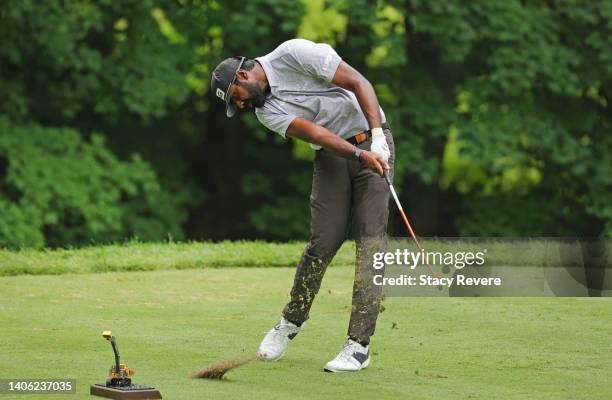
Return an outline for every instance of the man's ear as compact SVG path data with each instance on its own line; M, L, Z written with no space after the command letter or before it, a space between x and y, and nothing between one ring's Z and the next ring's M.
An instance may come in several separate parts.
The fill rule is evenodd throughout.
M249 75L247 71L243 70L239 70L237 71L236 72L236 76L238 80L246 81L249 79Z

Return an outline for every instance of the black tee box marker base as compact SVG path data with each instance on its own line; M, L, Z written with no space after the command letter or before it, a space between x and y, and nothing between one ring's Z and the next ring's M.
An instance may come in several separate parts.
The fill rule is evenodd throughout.
M149 387L133 388L126 388L124 389L109 387L103 384L94 384L90 386L90 394L93 395L112 399L121 400L144 399L162 399L161 392L157 389Z

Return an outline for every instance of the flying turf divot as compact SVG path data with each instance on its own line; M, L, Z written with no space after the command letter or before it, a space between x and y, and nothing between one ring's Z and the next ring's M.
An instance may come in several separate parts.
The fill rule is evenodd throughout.
M244 357L239 357L231 360L218 362L212 365L207 368L194 372L191 376L192 378L211 379L223 379L224 375L228 372L233 369L247 364L257 359L257 357L253 356L248 356Z

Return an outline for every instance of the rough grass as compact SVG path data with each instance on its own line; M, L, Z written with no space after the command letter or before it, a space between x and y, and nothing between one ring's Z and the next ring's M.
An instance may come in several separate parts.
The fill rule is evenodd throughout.
M225 267L286 267L295 266L305 246L303 242L283 243L273 243L257 241L224 241L217 243L202 242L172 243L146 243L130 242L118 245L94 246L76 249L33 250L27 249L18 251L0 250L0 276L23 275L56 275L70 273L88 273L177 269L191 269ZM340 250L334 260L334 265L348 265L354 262L354 244L348 241Z
M295 266L305 246L305 242L273 243L258 241L224 241L219 243L201 242L173 243L148 243L130 242L123 244L96 246L74 249L56 249L36 250L26 249L14 251L0 249L0 276L26 275L57 275L69 273L89 273L131 271L143 271L177 269L192 269L224 267L291 267ZM426 250L442 252L475 251L487 250L487 260L498 265L524 266L529 265L560 265L559 245L576 246L549 240L518 240L468 239L452 241L433 239L423 239L422 243ZM355 242L347 241L341 248L333 260L332 265L348 266L354 264L355 252ZM389 249L404 248L417 251L411 239L393 239L389 245Z
M266 331L276 322L293 278L293 268L232 268L47 276L17 276L0 278L0 378L76 378L78 394L56 398L89 399L89 384L103 382L113 359L109 343L101 337L102 330L114 330L125 364L136 370L135 383L158 386L165 399L405 399L453 400L458 399L553 400L612 399L610 344L612 340L611 304L609 299L579 298L387 298L385 312L381 314L372 346L373 360L370 368L357 374L324 374L322 366L337 353L344 341L348 319L354 269L340 266L329 270L304 330L292 343L284 359L274 363L254 362L231 371L223 381L190 379L190 373L218 361L252 355ZM0 396L4 399L50 399L50 395Z

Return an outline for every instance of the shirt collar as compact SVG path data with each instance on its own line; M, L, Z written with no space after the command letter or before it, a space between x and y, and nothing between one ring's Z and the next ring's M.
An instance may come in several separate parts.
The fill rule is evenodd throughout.
M254 59L259 62L263 69L266 75L266 78L271 89L278 86L278 82L276 81L276 77L274 76L273 69L268 62L265 56L261 57L258 57Z

